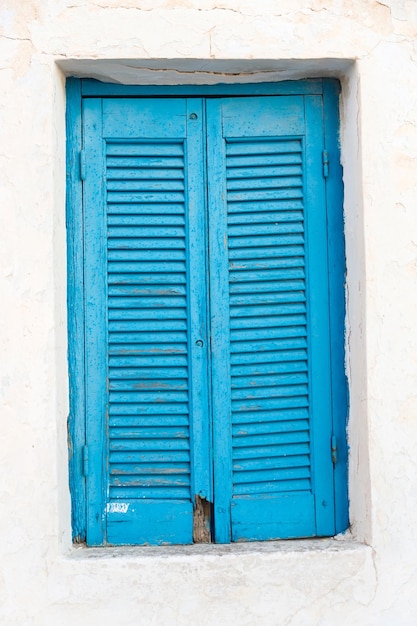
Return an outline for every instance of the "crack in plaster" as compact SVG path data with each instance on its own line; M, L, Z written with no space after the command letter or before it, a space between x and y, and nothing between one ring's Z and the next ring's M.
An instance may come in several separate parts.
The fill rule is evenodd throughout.
M12 37L4 35L0 35L0 39L1 38L13 41L24 41L31 42L33 41L29 38L13 37Z
M127 63L123 62L123 67L127 67L134 70L143 71L156 74L170 72L180 75L209 75L225 77L255 76L271 74L275 74L281 72L287 71L283 69L262 70L230 72L225 72L206 70L179 70L175 68L169 68L168 70L165 68L153 68L131 65ZM211 54L211 48L210 50L210 56Z

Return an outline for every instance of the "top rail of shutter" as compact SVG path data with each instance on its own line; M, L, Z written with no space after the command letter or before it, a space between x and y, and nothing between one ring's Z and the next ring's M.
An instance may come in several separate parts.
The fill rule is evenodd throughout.
M185 97L204 97L274 95L323 95L323 79L312 79L264 83L233 84L193 85L123 85L103 83L94 79L81 79L81 96L86 97L121 97L125 96L136 97L156 96ZM69 80L79 80L70 78Z

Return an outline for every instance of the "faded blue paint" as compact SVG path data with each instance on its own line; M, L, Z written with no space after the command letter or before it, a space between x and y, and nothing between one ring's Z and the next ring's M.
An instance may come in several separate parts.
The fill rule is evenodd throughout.
M85 293L80 290L82 246L73 239L80 234L80 188L74 156L80 146L80 130L71 141L71 123L79 117L79 82L70 80L69 158L69 267L75 273L69 292L71 376L78 380L71 387L72 416L71 435L77 447L70 462L75 536L83 537L85 499L80 455L85 425L89 459L87 482L87 544L192 543L192 513L195 494L213 503L215 541L220 542L334 534L346 527L346 386L343 371L343 241L341 203L341 177L336 140L337 119L335 82L321 80L256 87L256 93L281 93L277 96L206 98L101 98L92 96L143 95L143 89L81 81L84 98L84 139L85 161L84 203ZM218 86L217 91L193 88L167 88L166 95L248 94L250 86ZM80 364L83 348L79 325L85 297L86 377ZM341 462L333 468L330 442L334 432L341 441ZM329 151L329 178L323 179L322 150ZM335 110L326 114L326 101ZM150 90L162 96L161 87Z

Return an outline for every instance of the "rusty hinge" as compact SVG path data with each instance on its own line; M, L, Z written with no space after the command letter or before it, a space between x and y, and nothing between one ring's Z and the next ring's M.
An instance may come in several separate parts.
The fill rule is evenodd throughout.
M335 435L332 435L331 442L331 451L332 463L335 465L337 462L337 440Z
M328 152L329 151L325 150L322 152L323 170L323 174L324 178L327 178L329 174L329 161Z

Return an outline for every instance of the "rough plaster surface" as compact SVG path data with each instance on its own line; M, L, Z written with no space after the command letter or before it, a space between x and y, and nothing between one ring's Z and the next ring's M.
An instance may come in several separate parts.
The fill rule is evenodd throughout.
M417 4L416 0L103 0L1 0L0 5L0 295L2 323L0 327L1 378L0 465L0 623L8 626L172 625L315 625L417 625L417 547L414 538L417 525L417 323ZM66 350L65 169L65 73L133 84L242 82L331 75L341 77L342 158L344 168L347 265L347 366L350 388L350 511L353 534L343 540L179 549L91 551L71 548L66 439L68 400Z

